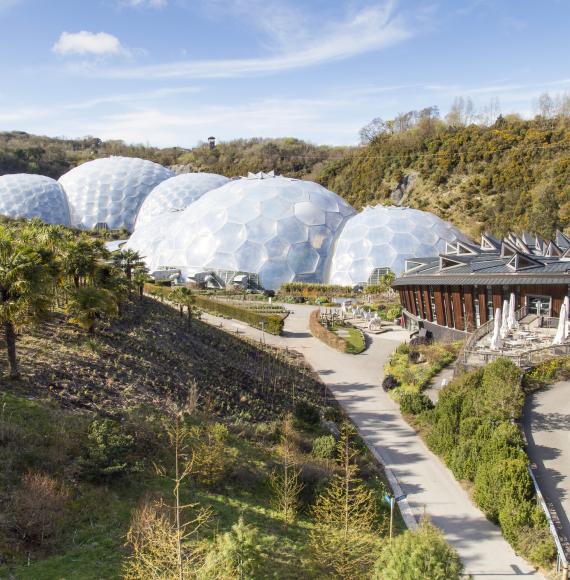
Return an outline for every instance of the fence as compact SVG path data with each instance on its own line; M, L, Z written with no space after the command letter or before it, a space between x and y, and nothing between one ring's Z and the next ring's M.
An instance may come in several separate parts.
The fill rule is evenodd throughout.
M557 549L557 572L562 572L561 580L568 580L568 561L554 522L552 518L550 510L544 498L530 464L527 467L535 489L537 500L545 515L549 526L549 528Z

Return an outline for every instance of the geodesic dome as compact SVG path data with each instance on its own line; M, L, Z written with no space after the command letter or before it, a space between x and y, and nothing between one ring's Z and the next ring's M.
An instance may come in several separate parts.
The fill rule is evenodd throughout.
M160 165L153 162L136 158L122 157L110 157L90 161L71 170L62 176L59 181L66 192L70 208L72 225L89 229L98 224L105 224L111 229L118 229L124 227L129 230L133 229L135 219L141 205L148 194L161 182L173 176L173 172Z
M147 256L147 264L151 270L164 266L178 267L185 277L207 270L221 270L259 274L260 283L267 289L276 289L286 281L322 281L325 275L328 254L336 233L354 211L343 199L316 183L282 177L274 177L261 174L231 182L202 196L183 211L172 214L169 228L164 235L157 225L154 240L139 241L138 232L129 241L128 246ZM147 227L152 231L152 221ZM149 246L156 249L148 252Z
M398 276L404 271L406 258L435 256L444 251L446 241L452 242L458 240L469 242L468 238L452 225L431 213L405 207L387 206L376 206L366 208L347 222L337 240L332 254L329 279L330 284L354 285L367 282L375 269L388 268Z
M207 173L185 173L170 178L163 181L150 192L142 204L135 221L135 229L150 222L156 216L172 210L182 210L202 196L206 192L219 187L228 182L228 178L220 175Z
M36 217L50 224L59 224L70 226L70 215L67 198L60 184L55 180L45 176L30 174L8 174L0 177L0 214L15 218L32 218Z

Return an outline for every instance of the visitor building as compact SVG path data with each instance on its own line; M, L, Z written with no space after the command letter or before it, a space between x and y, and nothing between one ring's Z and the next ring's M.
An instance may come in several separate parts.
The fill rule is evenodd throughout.
M525 312L547 319L559 317L564 298L570 294L570 237L560 232L556 232L555 240L549 242L536 235L525 233L521 235L510 234L501 241L488 234L484 234L479 245L460 241L446 244L445 252L435 257L419 257L406 260L404 272L392 285L399 292L404 311L403 315L407 327L411 329L424 328L437 339L459 339L493 319L495 311L514 295L517 309L525 308Z

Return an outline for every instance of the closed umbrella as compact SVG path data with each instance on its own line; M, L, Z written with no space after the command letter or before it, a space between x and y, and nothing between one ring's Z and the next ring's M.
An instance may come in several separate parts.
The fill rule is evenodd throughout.
M558 328L555 336L553 341L553 345L562 344L567 341L568 335L568 311L565 300L561 307Z
M510 297L509 303L508 326L509 330L514 330L518 328L518 323L515 316L516 302L515 294L511 292Z
M490 346L491 350L500 350L502 345L500 334L501 328L501 309L497 308L495 312L494 324L494 328Z
M503 305L502 318L500 331L500 335L501 339L505 339L509 332L508 322L509 302L506 300L504 300Z

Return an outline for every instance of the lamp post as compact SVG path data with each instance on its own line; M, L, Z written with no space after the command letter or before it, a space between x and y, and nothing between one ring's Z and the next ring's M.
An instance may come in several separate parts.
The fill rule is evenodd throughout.
M209 148L213 150L216 146L216 139L214 136L210 136L211 137L208 137Z

